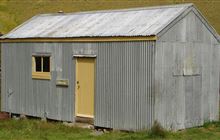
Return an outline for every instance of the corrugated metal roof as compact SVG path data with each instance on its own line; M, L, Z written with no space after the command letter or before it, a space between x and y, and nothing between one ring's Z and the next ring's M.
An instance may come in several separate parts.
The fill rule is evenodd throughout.
M56 38L79 37L92 37L127 36L146 36L155 35L168 25L172 21L182 13L183 11L192 6L192 4L182 4L180 5L165 6L145 8L134 9L114 10L102 11L86 12L63 14L47 14L37 15L13 30L9 33L1 38Z

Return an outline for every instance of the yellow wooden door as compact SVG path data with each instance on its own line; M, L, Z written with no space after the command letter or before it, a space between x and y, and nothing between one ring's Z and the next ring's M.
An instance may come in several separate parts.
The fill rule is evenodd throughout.
M93 58L77 58L76 61L76 93L75 91L76 97L76 105L75 103L76 116L82 117L86 117L93 118L94 116L94 85L95 59Z

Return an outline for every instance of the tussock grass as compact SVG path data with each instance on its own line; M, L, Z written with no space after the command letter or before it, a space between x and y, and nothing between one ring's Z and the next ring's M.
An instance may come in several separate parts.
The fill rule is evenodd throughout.
M168 132L156 121L155 121L152 127L149 131L149 136L153 138L165 138L167 136Z

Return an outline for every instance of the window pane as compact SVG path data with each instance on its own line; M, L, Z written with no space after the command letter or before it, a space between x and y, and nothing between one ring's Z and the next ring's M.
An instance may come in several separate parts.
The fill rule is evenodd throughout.
M50 72L50 57L43 57L43 72Z
M41 64L41 57L35 57L36 68L36 72L41 72L42 71Z

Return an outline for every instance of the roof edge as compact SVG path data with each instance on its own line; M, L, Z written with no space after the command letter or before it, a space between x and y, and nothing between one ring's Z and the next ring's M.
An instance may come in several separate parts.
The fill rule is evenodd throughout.
M218 33L217 32L209 22L202 14L196 7L195 5L192 10L195 14L200 20L207 28L210 32L212 34L214 34L212 35L216 38L217 42L219 42L220 44L220 37Z
M1 38L0 41L2 43L10 43L15 42L13 43L24 42L114 42L131 41L153 41L157 40L157 36L156 35L153 35L149 36L121 36L103 37L79 37L61 38Z
M160 37L168 31L166 30L168 30L174 26L178 21L182 19L191 11L194 6L195 5L191 5L191 6L186 8L181 11L183 12L180 12L177 16L172 19L164 26L163 27L163 28L157 30L159 31L156 31L156 35L159 37Z
M7 35L15 31L24 25L36 18L40 16L42 14L38 14L30 18L24 22L14 28L6 34L4 34L4 35L0 37L0 41L1 39L5 39Z
M217 42L219 42L220 44L220 37L216 31L211 25L208 21L202 14L197 7L194 4L192 5L191 6L187 8L182 12L175 18L171 20L171 22L166 25L163 29L159 30L156 34L159 38L160 37L165 33L166 33L166 31L173 27L177 22L185 17L188 13L192 11L206 27L215 38L216 38ZM167 28L168 27L170 28Z

